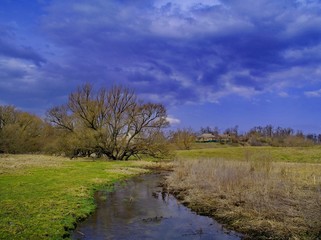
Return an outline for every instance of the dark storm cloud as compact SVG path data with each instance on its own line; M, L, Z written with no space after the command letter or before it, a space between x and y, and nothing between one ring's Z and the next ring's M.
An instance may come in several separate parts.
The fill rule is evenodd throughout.
M31 61L36 65L39 66L43 63L47 61L46 60L38 54L31 48L26 46L14 46L0 39L0 55L2 55L8 57L26 60Z
M45 58L35 51L32 47L28 46L21 45L17 43L15 35L15 31L16 30L11 27L3 25L0 25L0 57L2 56L16 59L20 59L30 61L35 64L35 65L40 66L41 64L46 62Z
M1 76L7 79L20 79L31 82L40 89L51 86L50 95L62 85L65 94L84 82L93 82L97 85L110 85L117 82L129 84L141 94L152 99L163 99L174 104L189 102L216 102L225 96L236 95L250 98L267 92L286 95L287 89L299 88L303 85L313 85L321 76L320 65L321 57L321 3L317 1L263 0L253 1L247 0L241 1L231 0L225 1L211 0L197 1L161 0L119 1L85 0L57 1L53 0L44 6L44 14L39 18L41 38L52 47L47 51L55 54L42 54L36 45L18 44L12 31L0 26L0 50L2 65Z
M34 47L26 45L21 41L17 27L10 25L0 24L0 97L1 95L0 104L13 104L17 106L29 108L27 107L33 104L29 104L27 99L36 98L41 99L37 97L41 92L40 85L42 78L42 66L48 61ZM36 101L39 103L42 101Z

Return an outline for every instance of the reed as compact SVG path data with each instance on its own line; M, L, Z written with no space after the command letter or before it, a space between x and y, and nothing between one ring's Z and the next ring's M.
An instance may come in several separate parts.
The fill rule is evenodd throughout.
M172 174L168 177L167 182L169 189L177 194L187 204L195 210L214 217L234 230L244 233L254 239L317 239L321 234L321 164L274 162L263 153L261 159L237 161L216 158L210 159L178 160Z

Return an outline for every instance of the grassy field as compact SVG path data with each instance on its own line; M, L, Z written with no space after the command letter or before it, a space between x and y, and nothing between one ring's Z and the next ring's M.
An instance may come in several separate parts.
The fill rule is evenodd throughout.
M95 209L93 197L93 193L96 189L112 185L115 181L119 181L133 175L142 173L147 171L145 166L155 164L150 162L137 161L119 162L95 161L90 159L84 160L79 159L75 160L59 157L31 155L0 155L0 239L61 239L68 236L69 231L73 228L76 221L85 217Z
M183 150L177 151L177 157L183 159L208 158L220 158L238 160L270 160L276 162L289 162L312 163L321 163L321 146L305 147L252 147L248 146L246 147L235 147L226 145L214 144L209 143L207 144L195 144L194 149L190 150ZM201 148L195 148L197 147L203 147Z
M185 201L191 208L202 213L213 216L221 222L225 223L227 227L246 234L252 239L321 239L321 151L320 147L297 148L247 147L217 147L215 148L196 149L188 151L179 151L174 171L168 179L169 188Z
M251 147L232 147L208 144L203 146L196 145L202 149L194 149L187 151L177 151L177 159L174 171L168 180L169 187L178 194L193 209L212 216L224 223L230 228L248 234L255 239L316 239L321 238L321 147L293 148ZM88 159L78 159L70 160L66 158L37 155L0 155L0 239L60 239L68 236L76 221L84 218L95 209L93 194L95 190L112 186L113 182L120 181L133 175L147 172L146 167L158 167L158 163L143 161L104 161Z

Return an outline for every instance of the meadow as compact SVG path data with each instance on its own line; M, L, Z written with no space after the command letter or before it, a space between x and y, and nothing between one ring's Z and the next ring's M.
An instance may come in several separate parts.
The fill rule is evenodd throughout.
M295 148L249 147L215 147L213 148L195 149L188 151L178 151L173 174L167 179L168 188L173 192L189 206L196 211L214 217L229 228L245 234L249 239L320 239L321 233L321 147Z
M68 238L70 230L75 227L76 221L83 219L95 209L93 194L97 189L111 187L114 182L123 180L131 176L147 172L146 167L151 167L155 164L151 162L135 161L94 161L90 158L86 159L77 159L71 160L67 158L39 155L0 155L0 239L57 239Z
M196 211L213 217L230 229L240 232L253 239L319 239L321 234L321 147L294 148L258 147L233 147L211 144L205 145L195 144L192 150L177 151L175 160L170 163L166 163L166 167L173 167L173 171L167 179L169 190L176 194L183 202ZM72 159L61 157L38 155L11 155L1 154L0 159L0 239L58 239L67 238L77 222L85 218L95 209L93 195L96 190L104 188L112 189L113 183L124 180L132 176L150 171L149 169L161 167L160 163L152 161L110 161L87 158Z
M236 146L223 145L215 143L197 143L193 145L192 150L180 150L176 152L177 157L183 159L208 158L220 158L236 160L268 160L276 162L289 162L312 163L321 163L321 146L301 147L274 147L266 146L254 147L248 146L244 147Z

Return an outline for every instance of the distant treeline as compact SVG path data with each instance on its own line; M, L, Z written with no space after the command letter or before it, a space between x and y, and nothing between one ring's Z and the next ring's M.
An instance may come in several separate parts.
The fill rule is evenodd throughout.
M104 155L109 158L125 160L132 156L137 156L141 154L162 157L167 154L171 154L172 149L190 149L195 142L217 142L223 144L259 146L286 146L290 147L301 146L309 146L321 143L321 134L305 134L301 131L296 131L291 128L275 127L271 125L257 126L244 133L239 133L237 126L220 131L218 127L203 127L198 132L190 128L178 129L169 132L166 128L166 109L161 105L147 103L143 104L136 100L134 93L126 92L128 98L124 98L123 89L114 89L112 93L106 93L106 103L99 97L103 94L95 95L86 87L79 89L71 95L68 104L53 108L48 110L46 120L38 116L18 109L13 106L0 106L0 153L40 153L63 154L70 156L88 156L92 154L99 156ZM110 106L111 101L115 106ZM107 108L101 107L105 104ZM118 108L122 104L122 108Z
M291 128L287 127L275 127L271 125L264 126L257 126L252 128L248 131L241 134L238 130L238 126L232 127L225 130L221 132L217 127L212 128L208 127L202 128L201 129L199 134L209 133L215 136L223 136L231 142L236 143L246 144L254 146L270 145L271 146L306 146L321 143L321 134L314 134L316 133L309 134L305 134L300 130L295 130Z
M244 133L239 133L238 126L228 128L220 131L218 127L203 127L198 131L188 128L179 129L170 132L169 137L170 142L178 149L192 149L194 142L202 143L217 142L215 143L246 146L264 146L287 147L300 147L311 146L317 144L321 144L321 134L305 134L301 131L296 131L291 128L274 127L270 124L265 126L257 126Z

